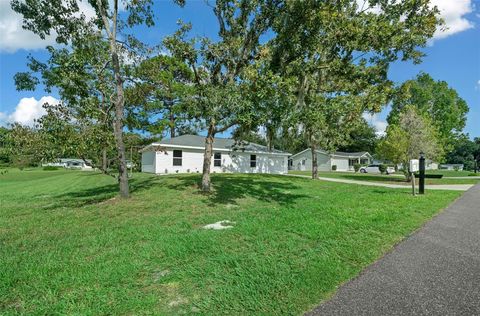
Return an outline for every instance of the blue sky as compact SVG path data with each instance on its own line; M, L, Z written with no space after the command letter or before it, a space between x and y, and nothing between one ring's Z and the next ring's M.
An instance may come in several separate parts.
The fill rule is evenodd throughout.
M424 50L427 55L422 63L418 65L402 62L393 63L388 74L392 80L399 83L414 77L421 71L428 72L435 80L444 80L459 93L462 98L466 100L470 108L467 124L465 131L472 137L480 137L480 0L432 0L439 8L448 28L447 30L438 30L431 45ZM54 43L53 37L43 41L30 32L21 29L21 18L12 11L7 0L0 0L0 71L0 126L14 121L29 124L43 113L41 106L45 101L53 101L56 95L48 95L42 90L23 92L16 91L12 77L17 72L26 70L26 57L30 54L40 59L48 57L44 49L45 45ZM193 32L198 35L205 35L215 38L217 31L216 21L209 7L201 0L187 0L186 8L180 8L169 1L158 1L154 7L157 19L157 25L150 29L143 27L136 29L136 34L143 40L152 44L159 43L164 36L172 33L177 28L176 21L180 19L193 24ZM386 126L385 119L389 110L387 106L381 113L367 119L381 132ZM91 8L82 1L81 6L87 16L91 13Z

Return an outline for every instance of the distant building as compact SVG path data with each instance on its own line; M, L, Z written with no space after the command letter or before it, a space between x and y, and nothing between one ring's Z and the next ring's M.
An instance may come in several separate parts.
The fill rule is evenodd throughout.
M57 161L42 164L42 166L53 166L66 168L70 169L89 170L93 170L91 160L87 160L72 158L60 158L56 160Z
M440 164L439 167L439 169L446 170L458 170L462 171L464 169L464 165L462 164Z
M369 165L373 159L371 155L367 152L334 152L330 153L324 150L316 149L318 170L321 171L331 171L333 166L335 165L337 171L354 171L354 164ZM312 170L312 155L310 149L306 149L289 157L289 169L302 171L307 170Z

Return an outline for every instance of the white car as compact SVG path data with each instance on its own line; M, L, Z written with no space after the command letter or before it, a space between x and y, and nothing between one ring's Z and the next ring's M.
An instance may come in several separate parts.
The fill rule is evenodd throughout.
M381 172L379 167L381 166L378 164L372 164L365 167L362 167L359 169L360 173L375 173L380 174ZM389 174L395 173L395 171L394 167L388 166L386 170L386 174L388 175Z

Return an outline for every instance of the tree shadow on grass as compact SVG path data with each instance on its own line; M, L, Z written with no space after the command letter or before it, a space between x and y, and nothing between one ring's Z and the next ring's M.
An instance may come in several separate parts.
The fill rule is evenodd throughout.
M247 198L252 198L264 202L274 202L283 205L288 205L293 204L297 199L308 197L308 195L293 192L301 187L293 183L296 181L284 181L288 179L282 176L253 174L224 174L218 175L212 174L212 183L213 189L211 193L204 194L208 197L207 203L211 206L222 204L237 204L237 200ZM184 190L189 187L193 187L200 188L201 177L196 174L191 176L183 176L178 178L179 181L163 184L168 188L174 190ZM197 194L202 194L199 190Z
M107 185L99 186L65 193L52 197L55 202L43 208L48 210L67 207L81 207L93 204L97 204L118 196L119 188L118 183L115 183ZM153 176L148 178L134 178L129 180L130 192L134 193L150 187L154 184L157 179Z
M408 183L405 178L401 177L378 176L368 175L351 175L345 174L338 178L348 179L351 180L364 181L385 182L398 182L399 184L404 183Z

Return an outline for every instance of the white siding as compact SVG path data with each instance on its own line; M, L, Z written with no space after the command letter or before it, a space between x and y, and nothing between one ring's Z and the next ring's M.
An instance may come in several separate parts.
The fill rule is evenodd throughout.
M212 155L211 168L212 173L232 172L249 173L274 173L278 174L287 173L287 155L283 156L264 154L256 154L256 167L250 167L250 153L236 152L221 152L221 167L214 166L214 155ZM155 152L155 173L159 174L174 173L201 173L203 168L203 150L197 149L183 149L179 148L175 150L182 150L182 166L173 166L173 149L169 148L164 152ZM142 160L142 171L144 170L143 165L143 157Z
M142 172L155 173L155 152L151 151L147 151L149 152L142 152Z

